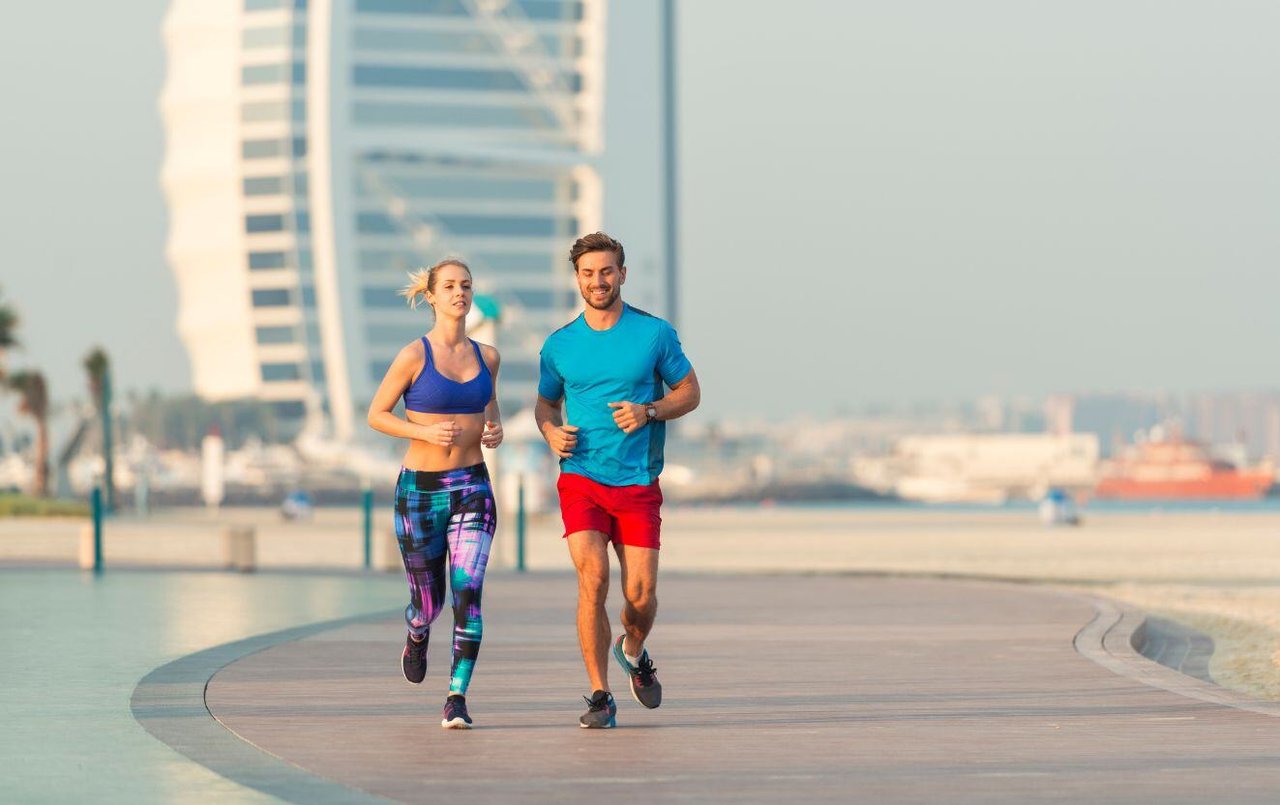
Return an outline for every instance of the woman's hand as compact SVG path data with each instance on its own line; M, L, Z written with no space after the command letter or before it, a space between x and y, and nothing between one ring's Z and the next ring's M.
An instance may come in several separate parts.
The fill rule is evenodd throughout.
M442 447L451 447L463 429L455 422L451 420L420 426L422 431L421 440Z
M481 444L485 447L493 449L498 447L502 443L504 434L502 426L499 422L486 421L481 438Z

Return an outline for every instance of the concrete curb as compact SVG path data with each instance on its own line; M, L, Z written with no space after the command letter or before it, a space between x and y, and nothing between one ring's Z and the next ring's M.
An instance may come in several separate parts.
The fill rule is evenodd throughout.
M1143 648L1148 647L1153 638L1151 621L1142 611L1116 601L1092 596L1082 596L1094 605L1095 618L1078 632L1073 642L1078 653L1116 674L1181 696L1270 716L1280 716L1280 703L1255 699L1161 664L1143 654Z
M130 701L131 712L137 722L155 738L204 767L243 786L293 803L361 803L386 801L381 798L320 777L255 746L232 731L209 711L204 697L208 682L219 670L236 661L273 646L351 624L379 621L398 612L394 610L346 617L272 632L220 645L178 658L153 670L137 683Z

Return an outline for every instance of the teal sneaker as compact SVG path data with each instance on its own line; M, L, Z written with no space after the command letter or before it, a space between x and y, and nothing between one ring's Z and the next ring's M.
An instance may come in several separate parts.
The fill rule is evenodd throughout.
M631 692L635 700L646 708L654 709L660 706L662 697L662 688L656 676L656 669L649 657L647 649L643 650L637 665L632 665L628 660L623 650L624 635L618 638L613 648L613 655L628 677Z
M597 729L612 728L616 726L616 718L617 706L610 692L597 689L590 698L584 697L589 706L588 711L580 717L580 727L590 729Z

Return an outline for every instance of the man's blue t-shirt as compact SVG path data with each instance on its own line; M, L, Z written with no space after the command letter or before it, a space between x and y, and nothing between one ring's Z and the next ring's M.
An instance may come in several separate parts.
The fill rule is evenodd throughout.
M562 471L582 475L609 486L646 485L658 477L663 467L665 422L653 421L627 435L613 421L614 410L607 403L622 401L644 404L664 397L664 383L669 387L685 378L692 367L683 352L675 329L666 321L625 304L620 318L609 330L599 331L589 328L583 315L548 336L541 351L538 395L552 402L565 398L566 424L578 427L576 446L570 458L560 460Z

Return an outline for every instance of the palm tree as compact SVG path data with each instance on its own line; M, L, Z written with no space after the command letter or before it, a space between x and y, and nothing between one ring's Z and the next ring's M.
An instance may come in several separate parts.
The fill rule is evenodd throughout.
M103 442L105 506L107 512L115 511L115 503L113 470L112 425L110 414L111 391L110 362L106 352L100 347L95 347L84 359L83 365L88 374L88 382L93 402L102 422Z
M6 381L7 385L20 395L19 410L33 418L36 423L36 444L35 471L33 494L38 497L45 497L48 493L49 468L48 457L48 413L49 403L46 383L43 374L36 370L24 370L12 374Z
M19 345L15 333L19 322L19 318L15 310L7 304L0 297L0 381L4 380L6 372L5 367L5 357L8 350Z

